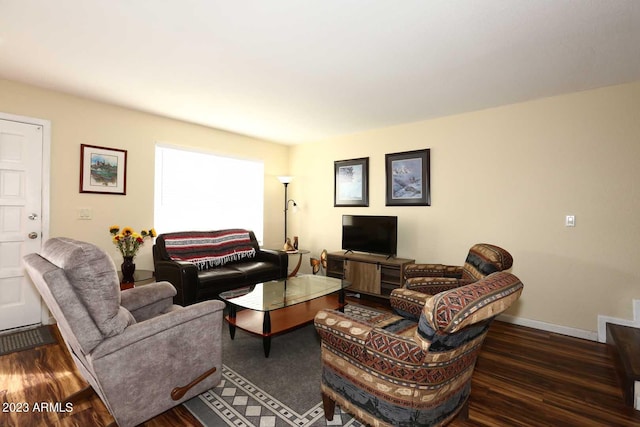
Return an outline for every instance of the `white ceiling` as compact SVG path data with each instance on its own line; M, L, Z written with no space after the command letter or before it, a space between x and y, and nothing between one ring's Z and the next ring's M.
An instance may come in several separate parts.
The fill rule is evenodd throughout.
M350 133L598 87L640 80L640 0L147 0L0 0L0 77L282 143L300 143Z

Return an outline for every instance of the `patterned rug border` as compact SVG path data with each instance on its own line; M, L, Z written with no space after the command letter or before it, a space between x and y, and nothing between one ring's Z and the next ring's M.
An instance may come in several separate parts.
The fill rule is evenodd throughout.
M324 417L324 412L319 391L320 384L318 384L318 401L307 409L297 408L302 412L297 412L288 405L249 380L237 371L224 364L222 370L222 380L217 386L187 401L184 405L204 426L215 427L222 425L238 427L320 427L327 426L364 427L361 423L336 405L333 421L327 421ZM345 312L349 315L356 315L375 323L393 314L374 308L357 304L348 304L345 308Z
M303 413L298 413L233 370L223 364L222 380L219 385L184 403L185 407L205 426L214 427L222 420L227 426L242 427L258 427L283 426L306 427L334 426L353 427L365 427L350 415L344 412L336 404L336 410L333 421L325 421L322 402L318 403ZM198 408L204 406L217 415L218 419L215 424L209 424L205 414L200 414ZM260 406L259 410L256 405Z

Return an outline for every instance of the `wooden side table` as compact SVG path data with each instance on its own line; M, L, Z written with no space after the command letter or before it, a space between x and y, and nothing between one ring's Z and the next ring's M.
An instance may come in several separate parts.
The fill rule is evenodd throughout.
M154 271L148 270L140 270L136 269L134 273L134 283L122 283L122 272L118 270L118 275L120 282L120 286L121 290L129 289L138 286L146 285L155 281Z
M310 253L310 250L299 249L295 251L287 251L285 252L289 255L294 255L299 254L299 257L296 265L294 269L288 275L288 277L292 277L296 276L300 268L303 256Z

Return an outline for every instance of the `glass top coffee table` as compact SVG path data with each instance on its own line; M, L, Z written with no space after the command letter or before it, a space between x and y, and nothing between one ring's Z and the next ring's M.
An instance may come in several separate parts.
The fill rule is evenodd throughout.
M272 336L286 332L311 322L319 310L328 308L343 310L345 303L344 289L349 286L350 282L325 276L305 275L300 275L285 279L261 283L254 285L221 293L219 298L228 303L229 312L225 318L228 322L231 338L235 338L235 330L238 328L263 337L263 345L265 357L269 356Z

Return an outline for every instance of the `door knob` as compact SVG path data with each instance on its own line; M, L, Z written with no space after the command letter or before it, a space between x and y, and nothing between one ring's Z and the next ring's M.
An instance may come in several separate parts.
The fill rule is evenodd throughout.
M37 239L38 237L38 233L36 232L32 232L28 234L28 237L31 239Z

